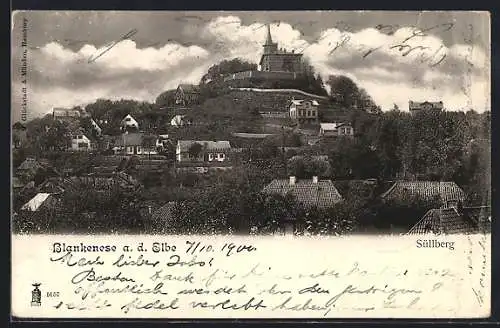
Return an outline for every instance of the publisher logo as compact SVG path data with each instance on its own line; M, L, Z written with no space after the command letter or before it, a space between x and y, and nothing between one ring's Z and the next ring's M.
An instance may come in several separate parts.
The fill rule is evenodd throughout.
M31 306L41 306L41 290L39 289L40 283L34 283L31 285L35 287L32 291L32 297Z

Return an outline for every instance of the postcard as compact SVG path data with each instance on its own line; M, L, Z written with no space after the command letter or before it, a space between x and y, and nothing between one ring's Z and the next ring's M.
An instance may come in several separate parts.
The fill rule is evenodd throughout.
M12 245L11 313L13 320L99 319L191 319L488 318L491 310L491 157L490 14L476 11L323 11L17 11L12 13L11 199Z

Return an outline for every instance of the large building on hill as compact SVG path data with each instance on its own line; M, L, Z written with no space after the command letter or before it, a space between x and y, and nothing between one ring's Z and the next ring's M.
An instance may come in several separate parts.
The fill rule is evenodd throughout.
M291 81L296 80L303 76L303 67L302 54L294 51L295 50L289 51L283 48L278 48L278 42L273 42L270 30L270 26L268 23L267 28L267 36L263 48L263 52L259 64L261 69L257 70L238 72L225 76L224 81L236 81L241 80L252 81Z
M423 111L433 110L437 110L439 111L443 110L444 106L442 101L436 102L431 102L427 101L419 102L411 101L410 99L409 104L409 109L410 113L415 113Z
M54 108L53 108L53 112L52 115L54 120L58 120L62 122L72 121L73 120L77 120L81 117L87 116L86 115L86 113L81 111L77 109Z
M289 109L289 115L291 119L300 123L318 123L318 109L319 103L315 100L300 100L292 99Z
M273 42L270 30L270 26L268 23L267 28L267 36L265 44L263 45L264 51L262 55L259 63L261 71L274 72L301 72L302 68L302 54L293 52L295 51L293 50L290 52L282 48L278 49L278 43Z
M175 97L175 101L176 105L188 106L191 105L196 104L200 96L200 91L199 86L190 84L179 84L178 88L176 90Z

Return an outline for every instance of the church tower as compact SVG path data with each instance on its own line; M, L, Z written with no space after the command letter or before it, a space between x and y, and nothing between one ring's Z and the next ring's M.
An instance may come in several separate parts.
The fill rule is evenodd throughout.
M273 72L292 73L301 71L301 66L302 54L296 53L292 50L291 52L286 51L286 49L278 49L278 43L273 42L271 35L270 28L270 24L267 24L267 36L265 42L263 46L264 50L259 63L261 71L268 72Z
M263 45L264 49L264 54L272 54L277 52L277 43L273 43L270 30L270 24L267 24L267 36L265 44Z

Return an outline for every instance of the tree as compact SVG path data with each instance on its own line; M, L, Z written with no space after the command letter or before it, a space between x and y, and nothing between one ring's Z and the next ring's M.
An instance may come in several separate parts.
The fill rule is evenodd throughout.
M199 155L203 149L203 145L202 145L199 143L194 143L189 147L188 151L190 158L198 158Z
M226 75L239 72L253 70L257 70L257 64L247 62L238 58L236 58L229 60L224 60L217 64L213 65L208 69L207 73L203 75L200 81L200 85L204 85L212 81L216 82L223 80Z
M175 98L176 90L174 89L172 90L168 90L163 92L159 95L157 97L155 101L155 104L159 107L167 107L174 106L175 104Z
M345 106L350 107L354 106L359 101L360 95L360 91L358 87L354 81L349 78L345 76L331 75L328 79L326 83L330 86L330 97L334 100Z
M308 177L318 176L319 177L329 177L331 173L331 166L328 160L323 159L319 158L312 158L307 161L307 163L305 167L305 172Z
M306 174L306 164L303 157L301 156L295 156L288 160L287 165L287 171L289 175L298 177L299 178L304 178Z
M42 134L38 137L44 150L64 151L67 150L70 145L69 129L66 124L58 121L52 121L47 127L45 132L41 133Z
M142 139L142 146L146 151L147 149L149 160L151 157L151 150L155 147L156 143L156 137L153 135L144 135Z
M306 156L294 156L288 160L287 167L288 174L295 176L299 178L312 178L313 176L322 177L329 177L331 173L331 166L329 162L325 159Z

